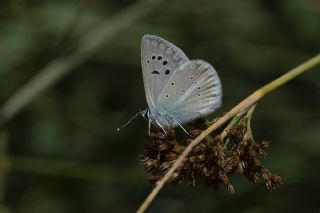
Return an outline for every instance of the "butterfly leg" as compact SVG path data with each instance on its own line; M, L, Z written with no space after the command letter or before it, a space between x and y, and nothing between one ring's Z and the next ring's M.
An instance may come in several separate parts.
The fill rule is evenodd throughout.
M162 130L165 134L167 137L167 134L165 130L160 123L156 120L155 120L157 124Z
M148 122L148 133L150 137L151 134L151 119L149 119Z
M185 133L190 136L190 135L187 131L177 120L173 119Z

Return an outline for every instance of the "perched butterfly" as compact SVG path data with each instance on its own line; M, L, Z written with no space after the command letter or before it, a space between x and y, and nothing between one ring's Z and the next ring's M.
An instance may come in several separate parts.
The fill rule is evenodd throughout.
M149 108L140 113L149 120L149 134L151 124L161 128L165 133L165 130L179 126L185 131L181 124L183 124L205 116L211 113L221 105L222 101L222 86L218 75L214 68L208 63L202 60L189 60L182 50L164 39L154 35L144 35L142 39L141 48L141 59L144 87Z

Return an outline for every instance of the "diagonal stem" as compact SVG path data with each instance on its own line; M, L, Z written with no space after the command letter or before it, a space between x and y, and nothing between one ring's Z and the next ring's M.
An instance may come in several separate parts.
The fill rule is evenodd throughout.
M137 211L137 213L143 213L148 207L172 175L182 162L192 150L198 144L207 136L213 131L215 130L242 111L247 109L255 104L263 97L270 92L276 89L291 80L315 66L320 64L320 54L317 55L283 75L259 89L254 92L242 101L223 116L218 119L218 120L205 130L196 138L190 143L169 170L164 176L157 184L141 205Z

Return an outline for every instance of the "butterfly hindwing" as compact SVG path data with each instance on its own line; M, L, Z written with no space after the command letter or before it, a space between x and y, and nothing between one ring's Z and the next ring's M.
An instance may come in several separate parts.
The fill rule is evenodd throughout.
M214 68L208 63L202 60L192 60L179 67L171 76L158 98L158 102L165 111L172 116L172 118L181 124L206 115L212 112L221 105L222 93L222 86L218 75Z
M153 113L155 112L157 105L158 97L167 83L168 79L172 76L176 69L185 63L189 61L188 57L177 47L171 43L157 36L151 35L146 35L142 38L141 49L141 59L143 78L146 97L148 104L150 112Z

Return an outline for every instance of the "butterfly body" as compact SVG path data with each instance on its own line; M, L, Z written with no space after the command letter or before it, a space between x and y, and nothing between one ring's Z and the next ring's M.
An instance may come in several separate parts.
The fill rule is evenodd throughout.
M187 56L177 47L171 43L157 36L151 35L146 35L142 38L141 51L141 61L144 84L148 105L148 109L142 113L149 121L149 123L164 129L174 128L188 122L207 115L212 112L221 105L222 91L221 83L217 73L210 64L202 60L189 60Z

